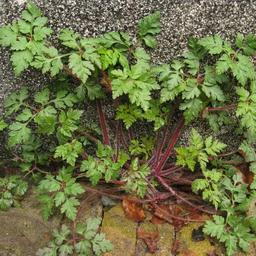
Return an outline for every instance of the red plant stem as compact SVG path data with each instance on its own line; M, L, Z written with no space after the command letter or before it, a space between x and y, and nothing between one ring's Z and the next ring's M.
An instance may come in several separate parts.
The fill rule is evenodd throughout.
M131 130L130 129L132 128L128 129L128 134L127 132L129 140L130 142L132 139Z
M87 139L97 144L99 141L97 138L88 133L84 131L79 131L78 133L81 135L85 136Z
M178 124L171 138L168 146L161 159L160 158L160 162L157 166L155 170L156 175L159 175L162 169L166 163L168 159L171 154L174 147L180 135L182 128L183 127L185 122L183 116L178 122Z
M161 184L174 196L179 199L183 202L195 209L197 209L203 212L205 212L209 214L214 214L216 213L205 209L203 209L199 206L194 205L194 204L178 194L174 189L167 184L161 176L156 176L156 177L160 183Z
M118 159L120 147L120 140L119 142L120 138L120 135L119 130L120 124L121 123L117 122L116 129L115 145L115 155L114 157L115 163Z
M163 170L171 169L169 168L174 168L179 167L175 165L177 164L174 162L171 163L169 163L165 165L165 169Z
M239 150L234 150L236 151L232 151L227 153L220 154L214 157L208 157L208 160L212 160L216 158L223 157L225 157L233 155L239 152L237 151Z
M169 184L172 185L191 185L193 181L190 180L185 178L177 177L165 177L165 179L169 180Z
M151 158L147 161L147 163L149 166L153 165L154 161L156 157L154 154L153 154Z
M89 159L88 158L88 154L84 151L82 155L83 160Z
M151 202L159 200L165 200L170 197L170 194L162 193L160 193L160 194L148 199L143 199L129 198L130 201L138 203L144 203ZM96 193L101 195L105 195L111 198L119 200L123 200L124 199L128 197L126 196L121 196L109 193L108 191L103 191L93 188L89 186L85 186L85 189L88 191Z
M163 173L173 173L184 169L184 167L179 166L175 166L167 169L163 169L162 172Z
M129 147L126 139L124 135L123 128L122 124L120 127L120 136L123 144L128 150Z
M154 164L153 167L156 167L161 156L162 151L167 139L168 127L170 126L166 125L164 132L163 138L162 141L160 140L159 139L160 145L158 145L158 147L156 151L156 159Z
M234 161L230 160L232 161L222 161L223 164L225 164L237 166L245 163L243 162L245 161Z
M204 110L205 111L211 112L218 111L222 111L235 109L237 105L235 104L229 104L231 105L227 105L222 107L209 107Z
M155 214L156 216L163 219L172 224L173 224L173 221L169 219L174 219L187 222L205 222L205 220L193 219L187 218L176 216L166 211L157 205L158 204L152 203L153 206L163 213L164 214L160 216L156 214Z
M110 145L109 132L108 134L106 119L104 113L102 109L102 105L100 101L97 101L97 109L99 117L99 121L100 125L103 138L103 143L107 145Z

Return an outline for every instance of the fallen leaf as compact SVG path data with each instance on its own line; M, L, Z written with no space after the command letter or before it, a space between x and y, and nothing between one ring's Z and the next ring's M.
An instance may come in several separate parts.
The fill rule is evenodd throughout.
M182 210L179 206L175 205L170 205L172 206L166 205L157 205L156 207L155 205L154 216L167 221L172 224L175 228L176 230L181 228L185 223L185 220L179 219L179 216L180 218L182 214Z
M144 230L140 227L139 227L137 232L137 236L138 238L143 240L147 246L150 253L154 253L157 249L157 242L159 237L159 233L157 232L149 232Z
M254 175L249 169L249 167L247 163L246 163L236 166L236 170L237 169L239 173L241 173L243 180L245 183L250 185L252 183L254 179Z
M136 221L140 221L144 220L146 216L145 215L144 211L141 205L142 204L137 203L133 201L129 200L129 198L124 198L122 202L122 205L125 215L129 218Z
M162 224L167 222L163 219L161 218L160 218L155 215L153 215L150 221L152 222L150 223L156 224L157 225L158 224Z

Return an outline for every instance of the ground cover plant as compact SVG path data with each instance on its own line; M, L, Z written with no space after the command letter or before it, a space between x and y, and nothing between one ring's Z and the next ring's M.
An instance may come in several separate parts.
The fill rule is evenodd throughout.
M232 44L217 35L189 39L186 53L169 63L156 65L151 62L150 49L157 46L156 36L160 31L160 13L156 12L138 21L137 39L134 43L126 32L109 32L94 38L82 36L67 28L63 29L58 36L61 45L57 50L49 38L53 32L47 25L47 19L34 3L29 3L19 19L0 28L0 46L9 48L14 72L17 76L29 69L35 69L50 76L51 82L33 95L29 87L24 87L8 96L4 103L5 112L0 121L1 135L6 138L6 150L10 156L9 165L19 170L19 175L2 177L0 181L0 209L5 210L14 205L25 193L29 184L37 184L38 198L42 205L42 215L46 219L59 212L77 226L72 231L66 226L54 233L54 239L48 247L39 251L38 255L87 255L93 254L100 255L113 247L98 230L100 219L89 219L86 224L76 222L81 196L93 186L108 183L133 196L134 201L156 204L169 198L213 216L211 220L206 221L203 232L225 244L226 255L233 255L237 250L247 251L256 237L256 219L252 210L255 206L256 192L256 156L254 147L256 136L256 75L255 70L256 36L238 34ZM190 136L186 145L177 144L182 133L195 120L205 121L212 130L212 136L203 136L195 129L190 128ZM230 129L230 135L240 139L240 143L235 149L216 138L215 132L223 127ZM94 107L98 116L98 121L89 116L89 106ZM91 187L83 184L89 180Z

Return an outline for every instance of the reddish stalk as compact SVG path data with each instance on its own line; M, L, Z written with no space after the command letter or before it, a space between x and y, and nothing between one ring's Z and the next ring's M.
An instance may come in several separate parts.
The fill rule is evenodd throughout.
M180 195L171 187L167 184L161 176L156 176L156 177L160 183L161 184L174 196L180 200L193 208L209 214L214 214L216 213L211 211L204 209L203 210L201 206L197 206Z
M178 124L174 131L174 132L169 142L169 144L166 150L160 160L160 162L157 166L155 170L156 175L159 175L162 169L166 163L168 159L171 154L174 147L177 141L178 140L181 133L182 127L183 127L185 122L183 116L178 122Z
M179 166L175 166L167 169L163 169L162 171L163 172L161 173L166 175L174 173L179 171L184 170L184 167Z
M160 194L148 199L144 199L129 198L129 200L136 203L140 203L145 204L143 203L148 203L159 200L165 200L170 197L170 196L169 192L168 194L164 193L160 193ZM113 194L107 191L103 191L93 188L89 186L85 186L86 190L92 192L96 193L100 195L104 195L114 199L121 200L125 200L123 199L127 198L127 195L121 196Z
M208 107L203 110L203 113L208 112L222 111L226 111L235 109L237 105L235 104L232 104L228 105L220 107Z
M122 124L121 126L120 124L120 136L122 143L126 148L127 150L129 147L128 143L124 135L123 128Z
M97 138L88 133L84 131L79 131L79 134L84 136L89 140L97 144L99 141Z
M114 161L116 162L118 160L120 147L120 131L119 133L120 122L117 122L116 127L115 131L116 129L115 143L115 154Z
M147 163L150 167L151 166L153 165L156 157L153 153L152 157L147 161Z
M102 109L102 105L100 101L97 101L97 108L99 119L100 126L103 138L103 143L107 145L110 145L110 141L109 134L107 129L107 125L105 115Z
M153 167L156 167L158 163L161 156L162 151L167 139L168 129L168 127L170 126L166 125L163 136L163 138L161 141L159 138L159 141L160 145L158 145L155 156L155 159Z
M186 222L205 222L205 220L193 219L187 218L176 216L166 211L157 205L158 204L152 203L153 206L163 213L163 215L159 216L156 214L154 214L158 217L163 219L172 224L173 224L173 221L169 219L174 219Z
M208 157L208 160L214 160L212 159L218 158L230 156L235 154L238 153L238 150L234 150L236 151L232 151L227 153L220 154L214 157Z
M193 181L185 178L179 177L165 177L165 179L169 180L169 184L172 185L191 185Z

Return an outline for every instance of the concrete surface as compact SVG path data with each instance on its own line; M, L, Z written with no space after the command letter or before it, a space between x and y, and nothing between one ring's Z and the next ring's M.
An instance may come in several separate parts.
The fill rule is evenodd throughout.
M224 36L231 38L238 32L256 32L256 26L255 20L256 16L256 0L152 0L37 0L33 2L38 4L49 19L50 25L56 32L65 27L69 27L84 35L95 35L110 31L124 30L134 34L137 22L140 18L150 13L155 10L161 10L162 33L159 36L159 48L152 53L155 62L164 62L169 61L172 56L176 56L182 52L186 45L187 38L192 35L199 36L214 33L219 33ZM7 50L0 49L0 110L2 100L9 92L23 84L37 88L47 82L47 78L36 72L26 72L19 78L14 77L9 61L9 54ZM6 24L18 17L24 7L26 0L0 0L0 25ZM32 80L30 77L32 73Z

